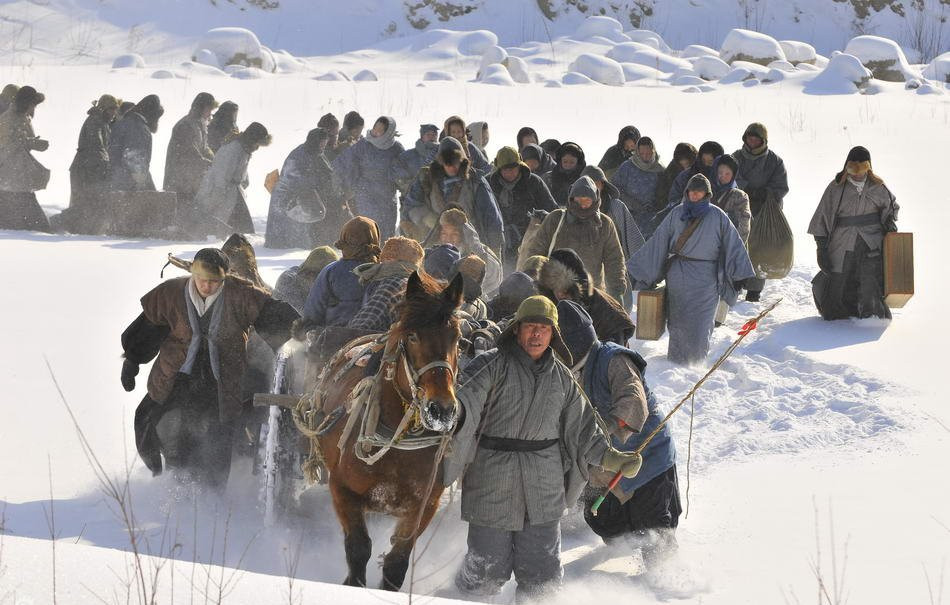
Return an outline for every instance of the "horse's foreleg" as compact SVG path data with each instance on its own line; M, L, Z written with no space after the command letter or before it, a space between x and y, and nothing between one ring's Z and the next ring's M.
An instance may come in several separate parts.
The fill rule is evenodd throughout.
M348 573L343 585L364 587L366 583L366 567L371 554L372 543L366 527L363 504L357 496L345 488L331 485L331 490L333 497L333 504L344 533L344 544Z
M438 507L438 494L427 502L420 518L418 509L400 518L391 539L392 546L389 552L385 555L383 563L383 575L380 588L384 590L397 591L401 588L407 572L412 551L418 536L422 534L431 521Z

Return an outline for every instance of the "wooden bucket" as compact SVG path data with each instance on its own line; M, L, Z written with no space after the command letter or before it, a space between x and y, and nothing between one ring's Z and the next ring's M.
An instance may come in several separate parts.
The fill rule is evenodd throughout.
M642 290L638 292L637 301L636 338L642 340L657 340L662 337L666 329L666 291L665 286L654 290Z
M885 302L889 308L902 308L914 294L913 234L908 232L890 232L885 235L883 252L884 268L884 288Z

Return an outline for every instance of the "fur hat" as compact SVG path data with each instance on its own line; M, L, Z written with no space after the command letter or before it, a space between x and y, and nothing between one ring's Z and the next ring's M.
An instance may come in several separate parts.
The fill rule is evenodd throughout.
M460 230L461 230L468 221L467 216L464 211L459 208L449 208L442 213L439 218L439 224L442 226L452 226Z
M443 281L448 281L453 275L455 267L461 257L459 250L453 244L440 244L429 248L425 251L424 268L427 273L434 278Z
M486 272L486 265L485 261L473 254L462 258L456 263L455 272L463 275L463 285L464 299L467 301L472 301L482 296L482 286Z
M399 236L395 236L388 239L383 246L379 258L380 262L395 261L404 261L420 267L425 254L420 244L415 240L410 238Z
M871 157L868 149L862 146L854 146L849 152L846 159L847 162L871 162Z
M558 328L558 310L554 303L545 296L536 295L527 298L519 305L514 319L498 338L499 344L506 342L514 341L514 346L520 346L517 342L517 334L521 323L538 323L552 326L552 335L550 347L559 358L568 366L572 365L572 358L569 350L565 344Z
M98 100L94 102L94 107L101 111L106 111L112 109L118 110L122 102L120 99L108 94L102 94Z
M33 86L25 86L16 91L13 102L18 111L22 112L27 110L31 106L35 106L45 101L45 94L39 93Z
M867 174L869 180L873 183L882 184L883 180L873 172L872 168L870 152L864 146L856 146L849 151L844 168L836 175L835 179L839 184L843 184L849 175L858 175Z
M216 109L219 105L211 93L206 92L202 92L197 94L192 103L191 106L192 111L203 111L207 109Z
M766 128L762 123L755 122L748 125L743 134L742 139L743 143L746 143L746 138L750 135L756 136L762 140L764 145L768 143L768 132Z
M467 157L460 141L450 136L446 136L441 141L439 145L439 149L436 156L436 161L444 166L447 165L453 165L460 162Z
M591 316L582 306L572 300L562 300L557 303L559 319L559 328L563 339L571 354L575 364L579 363L588 353L593 345L598 341Z
M705 175L699 173L692 176L687 183L686 191L702 191L706 197L710 196L712 192L711 184Z
M519 270L527 275L534 280L538 279L539 274L542 268L548 259L546 256L538 255L534 255L526 258Z
M372 219L362 216L357 216L346 222L342 228L340 237L334 246L340 250L344 259L353 259L368 262L378 262L380 253L380 234L378 226Z
M329 130L339 129L340 123L338 119L331 113L322 115L317 124L317 127L322 128Z
M365 124L365 121L359 113L355 111L350 111L344 116L343 127L347 131L355 129L362 129Z
M306 273L314 275L319 274L322 269L331 263L339 259L339 255L334 249L329 246L321 246L312 250L308 256L300 266L299 273Z
M582 259L574 250L569 248L554 250L542 267L538 278L539 290L553 297L558 292L565 293L575 300L586 300L593 292L592 279Z
M190 268L192 275L201 279L210 280L224 280L230 269L230 262L229 258L223 251L213 248L205 248L198 251L195 255Z
M272 141L272 137L261 123L257 122L252 122L240 136L242 141L246 143L246 146L257 145L262 146L266 146L270 145Z

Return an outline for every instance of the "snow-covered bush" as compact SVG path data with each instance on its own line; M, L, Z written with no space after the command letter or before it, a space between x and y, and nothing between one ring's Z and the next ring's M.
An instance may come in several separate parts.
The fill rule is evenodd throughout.
M610 17L602 16L589 16L581 23L575 32L574 38L580 40L584 40L596 37L600 37L613 42L621 42L629 39L624 35L622 26L620 22Z
M485 84L505 86L514 86L515 83L505 66L500 64L493 64L486 67L478 81Z
M680 53L681 58L697 58L707 56L719 58L719 52L709 47L696 44L686 46Z
M146 63L143 57L137 54L124 54L126 55L121 55L114 60L112 66L114 68L146 68Z
M584 74L572 71L564 74L561 81L565 85L591 85L596 84L596 82Z
M568 69L572 72L576 72L585 75L591 79L602 84L617 86L622 86L625 82L623 70L620 64L616 61L607 57L585 53L580 55L569 65Z
M785 60L786 58L781 46L775 39L765 34L743 29L732 29L724 41L720 50L720 58L731 65L736 61L745 61L759 64L764 66L776 60Z
M867 86L872 76L871 71L865 67L857 57L844 53L837 53L830 60L827 67L806 85L804 91L813 94L852 94Z
M923 71L923 76L928 79L935 80L945 83L950 83L950 52L946 52L936 57Z
M214 54L217 60L218 66L237 65L252 67L273 71L276 66L272 53L262 46L256 35L248 29L235 27L213 28L205 33L199 41L191 59L197 63L199 51L206 50Z
M498 45L498 39L497 35L490 31L484 30L475 30L464 35L458 43L458 52L467 56L479 56L483 54L490 48Z
M878 36L864 35L853 38L845 48L845 53L857 57L865 67L870 70L874 78L886 81L901 82L921 76L911 67L899 45L892 40Z
M702 78L706 80L717 80L723 77L731 71L731 67L717 56L701 56L692 60L693 70Z
M794 65L802 63L809 64L814 64L817 56L815 48L811 45L806 43L797 41L784 40L779 43L788 61Z
M352 77L352 81L357 82L375 82L379 80L376 73L368 69L364 69L357 73Z
M455 77L453 73L442 71L428 71L423 74L423 81L454 81Z

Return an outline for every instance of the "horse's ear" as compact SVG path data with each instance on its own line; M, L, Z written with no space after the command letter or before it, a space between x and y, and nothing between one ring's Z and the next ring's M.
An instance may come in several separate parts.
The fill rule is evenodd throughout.
M417 271L413 271L409 276L406 289L406 297L412 297L416 295L424 294L425 290Z
M463 295L463 277L461 273L457 273L451 282L444 290L442 294L445 303L451 305L452 309L458 308L461 304Z

